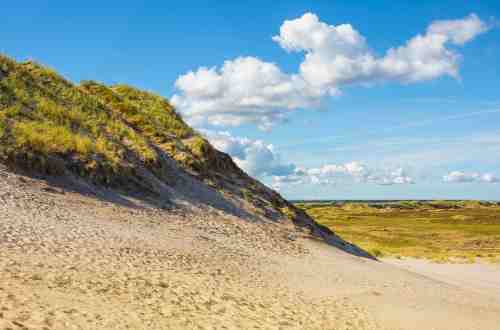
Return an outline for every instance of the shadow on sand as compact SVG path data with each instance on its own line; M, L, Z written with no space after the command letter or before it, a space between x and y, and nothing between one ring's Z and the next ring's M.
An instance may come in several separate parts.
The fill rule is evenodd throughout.
M149 192L128 190L124 191L98 186L88 182L81 178L70 174L63 176L55 176L45 175L17 168L8 167L7 171L17 174L20 181L23 182L23 176L43 182L48 186L40 188L49 193L62 194L69 192L77 193L88 197L130 208L141 209L149 206L158 207L167 210L177 209L182 210L182 205L173 203L169 198L170 194L160 195ZM301 212L301 219L294 222L296 226L309 229L312 238L341 250L354 256L378 261L375 257L359 247L346 241L339 236L327 227L318 223L305 213ZM200 199L199 193L197 196L186 196L194 199L190 201L199 204L206 204L213 208L243 219L254 219L255 216L240 208L224 198L221 193L206 186L204 196ZM184 182L188 184L188 190L190 182Z

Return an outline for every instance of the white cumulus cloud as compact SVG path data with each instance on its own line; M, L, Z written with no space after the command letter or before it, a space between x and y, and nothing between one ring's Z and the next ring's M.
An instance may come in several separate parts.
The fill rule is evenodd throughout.
M176 82L176 88L183 93L173 96L171 101L182 113L187 120L199 124L207 123L223 126L237 126L247 123L257 124L262 129L269 129L272 125L285 119L287 113L296 109L317 106L320 98L323 93L307 84L299 75L290 75L283 73L277 65L263 61L254 57L241 57L234 60L226 61L221 68L200 68L179 77Z
M251 175L255 177L276 176L286 176L291 175L294 171L296 167L292 164L286 164L282 162L280 155L276 152L271 144L267 144L260 140L254 140L246 138L236 137L227 132L204 130L200 131L212 144L217 149L230 155L237 165Z
M234 136L226 131L203 130L199 130L211 143L217 149L230 155L237 165L254 177L262 179L267 177L271 179L273 188L279 189L284 185L301 185L305 184L324 185L334 185L341 182L371 183L381 185L411 184L415 182L402 167L378 168L371 167L359 161L354 161L341 164L327 164L320 167L313 167L307 168L299 167L295 164L283 161L281 156L274 148L272 144L268 144L263 141Z
M333 26L320 21L317 15L310 13L306 13L300 18L285 21L280 29L280 35L273 38L285 49L289 51L305 52L305 59L300 66L300 73L309 84L321 88L336 88L345 84L360 83L372 83L378 81L387 81L414 82L432 79L444 75L458 77L458 64L460 56L452 49L446 47L450 44L461 45L489 29L474 13L462 19L441 21L436 21L429 25L425 34L420 34L407 41L405 45L389 49L383 57L377 57L369 48L364 37L349 24L344 24Z
M306 13L302 16L292 20L287 20L281 25L279 34L272 39L288 52L304 52L304 58L297 73L285 73L276 64L263 61L255 57L242 57L226 61L222 66L209 68L201 67L178 77L175 85L178 92L172 98L172 102L190 123L199 126L206 124L225 126L237 126L249 123L257 125L260 129L270 129L274 124L284 121L290 112L299 109L317 107L324 96L338 94L342 86L352 84L370 85L379 82L393 81L407 83L429 80L445 75L457 78L459 74L459 63L461 58L456 49L488 30L489 26L474 14L455 20L444 20L432 22L423 34L416 35L401 46L391 48L382 56L378 56L370 49L364 36L350 24L330 25L321 21L314 13Z
M443 176L443 180L446 182L455 183L464 183L477 182L492 183L496 183L500 181L494 174L490 173L485 173L483 174L475 172L453 171Z
M500 182L500 179L493 174L489 173L488 173L481 175L481 180L484 182L491 183L495 183Z
M476 37L479 34L487 31L489 27L475 14L471 14L464 19L454 20L443 20L437 21L431 24L428 29L428 34L438 34L445 35L452 40L452 42L458 45L462 45Z
M411 184L414 183L413 178L406 173L404 169L400 168L391 169L387 168L371 168L359 161L355 161L342 164L329 164L315 168L296 168L292 174L285 176L273 176L273 186L280 187L286 184L308 184L333 185L342 182L350 181L360 183L371 183L381 185Z

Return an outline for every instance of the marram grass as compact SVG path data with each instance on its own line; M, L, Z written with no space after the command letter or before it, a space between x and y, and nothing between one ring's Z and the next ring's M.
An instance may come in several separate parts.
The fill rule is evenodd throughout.
M201 167L205 165L202 158L209 147L207 142L184 122L167 100L150 92L141 91L125 85L108 86L95 82L87 81L77 85L68 81L53 70L31 61L18 63L5 56L0 55L0 157L25 167L50 172L53 159L60 159L76 168L78 173L104 179L105 182L111 181L113 175L120 175L124 169L133 169L136 160L153 169L158 166L158 152L163 151L180 160L185 160L184 165ZM94 173L103 170L100 174Z

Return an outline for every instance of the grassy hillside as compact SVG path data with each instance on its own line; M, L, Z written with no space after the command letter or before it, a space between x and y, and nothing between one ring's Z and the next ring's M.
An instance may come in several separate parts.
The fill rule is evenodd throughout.
M329 204L307 203L295 204L303 209L318 222L329 227L343 237L379 257L385 256L394 257L420 257L438 260L460 259L471 260L478 258L500 261L500 204L474 201L435 201L431 202L404 202L381 205L372 205L360 203Z
M3 158L19 165L57 174L62 170L63 163L57 161L57 157L70 164L70 168L84 176L90 176L103 183L112 183L118 174L127 175L133 168L133 164L136 159L153 169L157 165L158 156L151 143L172 144L184 138L196 138L204 142L202 138L184 123L167 101L155 95L124 86L116 86L112 88L90 82L75 86L51 70L33 62L25 62L18 64L6 57L0 56L0 63L0 153Z
M123 85L108 86L92 81L85 81L78 85L67 80L52 70L32 61L19 63L5 56L0 55L0 162L13 167L50 175L76 175L92 183L122 189L147 188L153 190L155 181L190 192L179 184L178 178L185 173L217 192L224 199L241 200L252 207L252 212L261 216L290 218L300 223L311 223L310 219L276 193L250 177L236 166L229 156L216 150L199 134L186 124L166 99L154 94Z
M53 166L56 156L71 164L82 176L94 176L101 172L99 179L111 184L115 174L128 174L132 169L134 161L138 160L150 168L158 166L158 148L176 158L188 167L202 171L209 164L204 164L215 150L204 139L186 124L167 101L159 96L122 85L109 87L95 82L84 82L78 86L67 81L52 70L33 62L16 63L5 56L0 56L0 136L1 142L0 153L3 158L22 166L32 167L49 172L61 170L60 166Z

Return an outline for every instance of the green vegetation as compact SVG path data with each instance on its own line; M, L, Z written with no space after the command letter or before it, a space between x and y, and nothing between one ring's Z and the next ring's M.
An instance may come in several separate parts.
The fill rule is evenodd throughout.
M427 258L440 261L449 260L472 260L479 258L494 261L500 261L500 203L495 203L468 201L436 201L427 203L421 202L402 202L391 204L376 204L372 205L364 203L326 204L315 204L299 203L295 205L303 209L318 222L329 227L345 239L358 245L378 257L408 257Z
M168 159L167 155L176 161L178 166L204 183L224 194L237 195L266 212L270 209L278 210L283 215L293 219L297 218L296 210L278 195L251 178L238 168L229 156L216 150L210 143L186 124L166 99L155 94L124 85L107 86L93 81L86 81L78 85L68 81L53 70L31 61L19 63L5 56L0 55L0 162L13 167L53 175L72 173L87 179L93 183L122 188L138 188L155 191L153 181L144 178L145 173L153 175L163 183L174 184L179 173Z
M71 162L78 168L80 173L96 171L97 167L107 173L116 173L128 165L125 156L129 150L145 162L154 161L155 157L146 140L119 119L116 114L97 100L52 71L33 62L16 63L5 57L0 57L0 67L2 79L0 79L0 113L1 141L0 156L18 164L43 170L50 170L49 159L60 158Z
M186 125L168 102L163 98L152 93L141 91L125 85L118 85L110 87L91 81L86 81L81 83L81 88L90 94L98 98L111 109L121 114L123 119L132 127L139 131L156 143L161 144L176 139L186 138L191 136L195 133L190 127Z
M120 85L110 87L94 82L84 82L78 86L66 80L52 70L31 61L18 63L0 54L0 159L30 169L34 169L51 174L69 169L80 175L93 178L96 182L110 184L119 177L130 174L140 164L154 170L160 167L158 151L163 150L172 156L190 160L185 165L189 167L199 155L200 151L208 148L201 145L205 140L184 123L180 117L166 100L155 94L138 90L128 86ZM184 141L200 141L191 149ZM54 161L60 165L54 168Z

